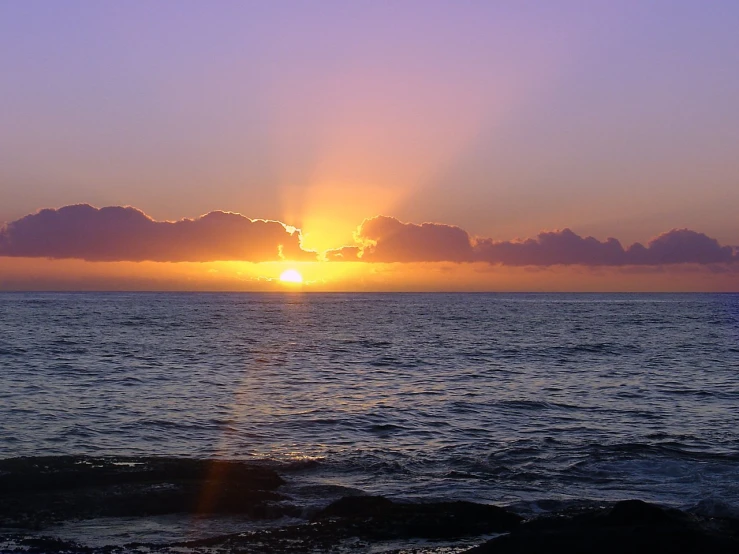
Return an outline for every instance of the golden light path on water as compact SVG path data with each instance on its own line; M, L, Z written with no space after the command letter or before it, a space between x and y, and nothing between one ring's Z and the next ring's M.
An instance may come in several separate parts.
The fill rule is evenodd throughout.
M215 445L209 470L199 497L197 515L190 521L190 538L194 540L202 538L204 530L208 530L208 518L214 516L212 509L221 490L229 484L229 467L215 461L234 460L232 450L229 446L233 439L234 429L225 427ZM285 320L293 318L291 311L295 302L302 303L302 299L308 299L302 287L304 282L301 273L294 269L287 269L280 274L280 282L285 284L287 293L281 307ZM286 445L283 449L264 450L258 449L245 452L245 459L248 463L255 460L275 460L279 462L293 462L319 459L319 457L302 452L289 447L295 445ZM251 409L250 403L246 397L246 381L261 369L259 363L253 362L244 366L242 383L233 391L234 400L231 406L234 421L238 420ZM264 353L266 357L271 358L271 353Z

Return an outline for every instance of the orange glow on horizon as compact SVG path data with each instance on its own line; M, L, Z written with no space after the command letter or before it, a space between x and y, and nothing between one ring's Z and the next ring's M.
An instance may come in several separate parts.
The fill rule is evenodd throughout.
M715 272L693 265L674 267L667 280L664 272L648 268L600 268L566 267L536 268L493 266L482 263L377 263L355 262L266 262L262 263L224 262L201 263L195 262L169 263L145 262L92 262L22 258L2 258L0 269L0 291L18 290L179 291L225 291L284 292L289 284L278 279L289 268L299 272L303 279L301 290L305 292L438 291L556 292L561 291L603 292L622 291L668 292L673 291L736 291L736 274L732 272Z

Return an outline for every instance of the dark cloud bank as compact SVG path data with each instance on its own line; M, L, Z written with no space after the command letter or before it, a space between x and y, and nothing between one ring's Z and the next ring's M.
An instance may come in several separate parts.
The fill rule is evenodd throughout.
M45 209L12 222L0 229L0 255L22 257L73 258L91 261L124 261L191 262L237 260L256 262L283 260L316 260L316 253L301 250L299 231L292 232L278 221L251 220L239 214L216 211L195 219L185 219L174 222L155 221L139 210L129 207L108 207L100 209L84 204L52 209Z
M541 266L564 265L607 266L685 264L719 264L739 262L739 253L735 247L720 245L715 239L688 229L673 229L650 240L646 246L636 242L625 249L618 240L611 237L602 242L592 237L581 237L569 229L540 233L537 237L519 241L497 241L470 237L468 233L459 227L430 223L420 225L404 223L390 217L378 216L364 221L358 230L356 237L363 247L347 247L327 252L327 258L336 261L360 260L374 262L481 262L514 266Z
M194 262L235 260L253 262L288 260L297 261L316 261L316 253L301 248L299 232L277 221L252 220L239 214L215 211L198 218L169 222L155 221L139 210L129 207L109 207L100 209L83 204L54 209L45 209L12 222L0 228L0 256L60 258L72 258L93 261L123 261ZM582 237L568 229L540 233L537 237L520 241L499 241L472 237L460 227L433 223L416 224L404 223L390 217L380 216L365 220L356 233L357 245L327 251L326 256L329 261L397 262L479 262L515 266L583 265L588 266L658 266L672 264L723 264L739 262L739 250L730 246L721 246L715 239L689 229L675 229L659 235L644 245L635 243L625 248L614 237L601 241L591 237Z

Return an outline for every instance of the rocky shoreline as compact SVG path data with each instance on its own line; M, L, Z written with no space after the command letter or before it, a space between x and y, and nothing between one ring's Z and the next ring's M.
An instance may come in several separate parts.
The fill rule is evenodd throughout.
M710 517L634 500L543 515L528 519L505 508L462 501L417 503L400 502L377 496L347 496L333 502L323 509L306 515L278 490L284 481L273 469L236 462L190 460L159 458L126 459L88 458L39 458L0 460L0 546L0 552L112 554L125 552L148 553L164 552L221 554L230 553L377 552L414 553L528 553L543 552L582 553L662 552L739 553L739 520L729 517ZM245 521L271 521L280 525L202 539L156 543L132 542L122 545L93 547L44 535L44 529L59 522L110 517L144 518L171 513L189 514L205 517L227 514L243 517Z
M11 534L0 538L4 552L106 554L121 552L160 553L180 552L218 554L233 553L382 552L395 553L468 552L472 554L561 552L566 553L679 552L712 553L739 553L739 521L734 519L708 518L635 500L619 502L610 507L584 511L574 514L555 514L527 520L502 508L465 502L422 503L417 504L399 503L380 497L360 497L344 497L317 514L307 523L198 540L161 544L134 543L94 548L58 539ZM491 534L498 535L475 546L471 539ZM426 539L424 546L418 546L418 539Z

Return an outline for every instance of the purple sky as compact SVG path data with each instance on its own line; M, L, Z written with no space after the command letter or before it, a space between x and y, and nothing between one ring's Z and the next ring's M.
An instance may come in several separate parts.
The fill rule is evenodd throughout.
M673 228L695 228L724 244L739 245L739 107L739 1L377 2L73 2L5 0L0 6L0 221L12 221L38 209L80 203L135 206L156 219L192 218L214 210L236 211L252 218L276 219L302 228L310 248L341 247L364 219L382 214L411 222L433 221L458 226L473 235L499 240L536 236L541 230L571 228L582 236L618 237L625 246Z

